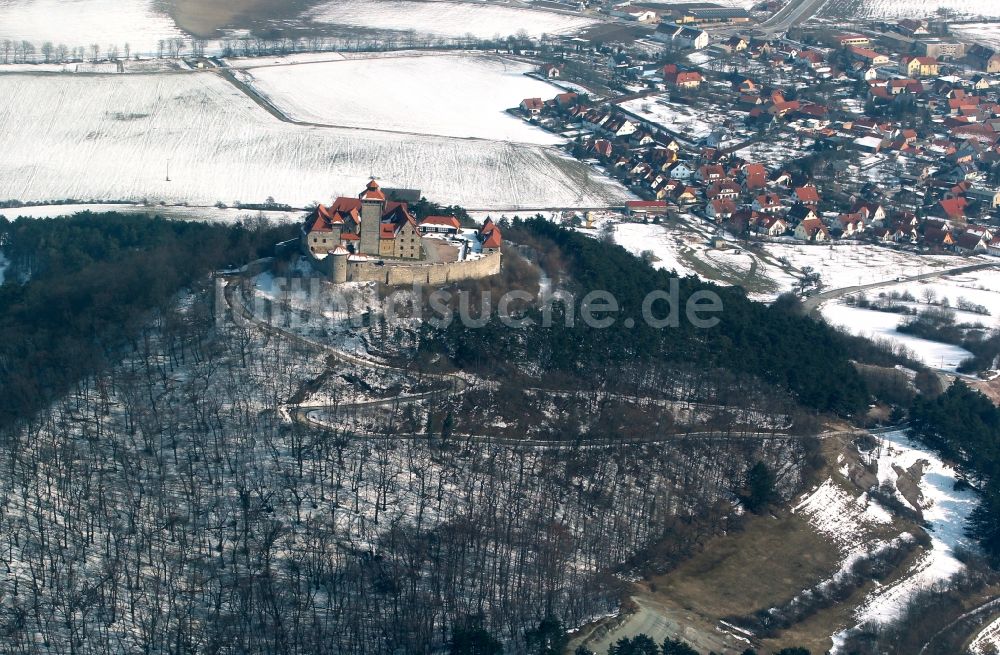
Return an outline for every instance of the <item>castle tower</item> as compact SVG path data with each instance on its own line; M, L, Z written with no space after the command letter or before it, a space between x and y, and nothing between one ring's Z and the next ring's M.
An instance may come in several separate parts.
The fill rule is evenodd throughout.
M362 203L361 214L361 221L359 239L360 253L367 255L379 255L379 243L381 227L381 219L384 213L386 202L386 197L373 177L359 197Z
M338 284L347 283L347 278L348 258L350 254L347 249L341 246L337 246L330 254L331 262L330 276L333 283Z

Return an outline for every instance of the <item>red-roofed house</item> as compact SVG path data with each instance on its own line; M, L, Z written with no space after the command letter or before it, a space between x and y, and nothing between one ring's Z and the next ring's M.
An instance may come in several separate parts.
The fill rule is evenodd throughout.
M795 189L794 196L797 201L813 209L817 208L820 202L820 197L818 191L814 185L807 185Z
M429 216L419 222L419 226L421 233L425 234L429 233L444 234L457 234L461 227L459 220L453 216L436 216Z
M830 235L827 228L819 218L811 218L802 221L794 230L795 237L801 240L811 242L822 242L830 240Z
M943 199L939 201L938 206L949 220L965 221L965 209L969 202L963 197L959 196L949 198Z
M749 192L765 188L767 183L767 172L764 166L758 163L750 163L743 166L743 180L744 188Z
M539 98L526 98L520 102L519 106L522 112L530 116L538 116L544 107L543 101Z
M904 56L900 62L899 70L901 74L911 77L930 77L939 75L939 64L935 57L917 56Z
M663 76L666 85L676 88L689 89L698 88L703 80L702 75L695 71L684 71Z

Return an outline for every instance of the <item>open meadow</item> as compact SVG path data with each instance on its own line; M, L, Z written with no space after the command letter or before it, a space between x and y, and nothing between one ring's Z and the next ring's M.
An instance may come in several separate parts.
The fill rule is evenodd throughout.
M359 181L378 174L385 185L421 189L428 198L475 208L498 209L567 206L600 206L619 202L629 196L625 190L554 148L506 143L333 128L306 127L279 121L216 73L172 75L89 76L85 77L18 75L0 76L0 95L8 99L0 108L0 123L20 127L0 133L0 200L34 201L73 199L185 202L196 205L261 203L268 199L300 207L354 190Z
M560 92L560 88L523 75L535 68L530 64L488 55L424 55L409 53L404 56L366 58L248 69L244 74L253 87L287 115L297 120L340 126L468 138L472 137L538 144L556 144L560 139L504 112L526 97L550 98Z

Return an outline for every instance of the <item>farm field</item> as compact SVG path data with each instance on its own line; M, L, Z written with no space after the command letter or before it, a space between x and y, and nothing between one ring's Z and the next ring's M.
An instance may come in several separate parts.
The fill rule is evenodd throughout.
M297 120L340 126L459 137L471 137L540 144L556 144L561 139L504 112L526 97L550 98L560 91L557 87L523 75L534 68L529 64L487 55L440 55L360 59L247 69L244 74L253 87L289 116ZM441 80L448 80L442 89Z
M967 24L956 24L949 27L953 34L969 42L978 43L995 49L1000 48L1000 23L971 23Z
M472 36L478 38L507 37L523 32L536 38L542 34L571 33L581 30L597 22L589 18L555 12L479 3L454 2L443 0L422 1L406 0L334 0L322 4L305 13L303 18L314 23L364 28L371 30L395 30L445 38Z
M89 57L92 45L97 45L103 54L113 45L122 53L126 43L133 54L156 54L160 40L186 37L167 14L160 10L153 0L0 0L0 40L29 41L39 52L46 41L55 46L63 45L70 49L85 48Z
M351 129L302 127L277 120L216 74L199 74L71 77L12 75L0 77L0 95L9 99L0 108L0 123L19 125L19 129L0 132L0 149L7 154L0 163L0 200L35 201L74 199L81 201L126 200L206 205L262 202L269 198L298 208L354 191L370 174L377 174L385 185L421 189L426 197L479 210L616 204L630 196L624 189L553 148L496 142L369 132Z
M956 15L971 17L979 16L988 17L1000 16L1000 4L989 0L834 0L824 6L821 15L833 18L877 18L875 19L934 17L939 9L947 10Z

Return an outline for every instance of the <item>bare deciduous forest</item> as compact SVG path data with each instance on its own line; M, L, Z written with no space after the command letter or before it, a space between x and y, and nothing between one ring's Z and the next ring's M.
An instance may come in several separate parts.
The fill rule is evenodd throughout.
M702 539L729 527L748 461L763 461L774 467L785 492L798 486L802 442L784 439L678 439L664 443L556 451L429 438L357 437L343 431L318 430L289 420L283 406L331 364L320 350L261 328L229 322L214 326L208 298L198 295L151 321L121 365L79 383L68 396L3 435L0 519L0 631L9 652L429 652L447 643L451 627L464 617L482 615L484 626L517 650L527 627L550 613L572 626L618 606L615 572L627 574L634 556L653 546L678 556Z

